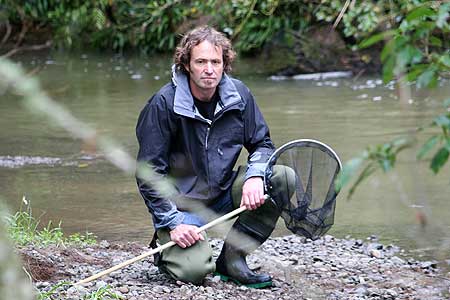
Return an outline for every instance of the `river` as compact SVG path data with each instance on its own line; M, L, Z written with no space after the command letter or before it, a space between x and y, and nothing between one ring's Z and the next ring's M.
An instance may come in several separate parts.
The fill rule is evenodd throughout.
M42 116L33 114L25 107L18 96L0 91L0 155L4 162L0 169L0 196L13 210L19 208L24 195L31 204L35 216L41 216L43 223L61 220L63 229L68 233L90 231L101 239L147 241L152 235L151 219L137 190L134 178L119 170L101 156L91 156L96 147L84 144ZM297 138L313 138L329 144L345 161L361 153L367 145L385 142L408 133L415 128L428 124L433 117L445 111L441 102L450 95L450 82L441 80L439 87L431 92L413 89L412 100L402 105L396 98L396 91L375 77L317 80L269 80L267 76L267 61L243 59L236 64L234 75L245 82L252 91L271 129L271 134L276 146ZM138 114L148 98L170 79L170 58L160 56L148 59L140 57L117 57L108 55L58 53L42 56L31 54L15 58L26 70L35 71L45 89L52 98L72 112L74 116L96 129L99 135L111 138L123 147L133 158L136 154L137 146L134 130ZM348 188L339 195L334 226L329 233L339 237L350 236L363 239L374 234L384 243L394 243L421 255L428 255L430 249L441 249L438 253L448 257L450 238L450 169L448 165L436 176L428 168L429 161L416 161L418 146L399 156L396 170L386 175L378 173L359 187L351 200L347 200ZM50 158L51 164L12 166L5 165L6 156L21 156L36 161L40 157ZM419 225L417 211L425 212L426 226ZM289 234L281 222L273 235ZM427 131L419 136L419 145L429 136L432 131Z

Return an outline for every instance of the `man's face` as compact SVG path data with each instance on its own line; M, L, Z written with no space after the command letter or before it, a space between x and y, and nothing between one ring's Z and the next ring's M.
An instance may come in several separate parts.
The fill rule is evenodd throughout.
M192 48L190 61L188 66L184 66L190 75L190 85L193 95L201 100L206 100L201 98L200 95L208 95L212 96L222 77L223 69L222 48L214 45L207 41L204 41Z

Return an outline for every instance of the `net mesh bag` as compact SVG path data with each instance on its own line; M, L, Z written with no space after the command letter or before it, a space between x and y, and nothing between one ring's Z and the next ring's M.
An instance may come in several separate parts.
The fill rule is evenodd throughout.
M310 140L300 140L289 143L276 151L269 161L265 176L266 186L269 194L277 205L281 212L281 216L284 220L288 229L295 234L301 235L314 240L326 233L334 223L334 217L337 193L335 189L334 181L341 167L339 159L332 149L325 145L319 142ZM288 193L279 193L271 186L270 179L274 166L278 165L289 167L296 175L292 176L289 184L287 179L286 181ZM294 176L295 184L292 181Z

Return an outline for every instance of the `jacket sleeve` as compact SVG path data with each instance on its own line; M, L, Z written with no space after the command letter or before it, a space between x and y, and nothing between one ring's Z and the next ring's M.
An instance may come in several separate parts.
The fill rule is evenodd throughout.
M151 168L158 174L163 177L167 177L169 170L169 159L170 145L172 138L169 116L165 101L161 95L156 94L147 104L141 112L136 127L136 134L139 144L139 149L137 159L139 165L146 165ZM167 227L173 229L183 221L183 214L177 208L174 202L164 197L157 191L157 187L152 187L151 182L140 177L136 174L137 183L141 196L142 196L149 211L153 217L153 222L156 229Z
M245 138L244 145L249 153L245 179L256 176L263 177L267 161L275 149L274 145L270 137L269 129L260 110L259 109L250 91L246 87L247 92L245 111L244 109Z

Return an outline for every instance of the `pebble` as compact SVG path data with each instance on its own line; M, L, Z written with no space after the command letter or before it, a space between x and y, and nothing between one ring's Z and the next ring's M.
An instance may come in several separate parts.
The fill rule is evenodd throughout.
M377 258L381 258L383 257L383 253L379 250L375 249L371 249L369 252L370 256Z
M399 265L404 265L405 263L406 262L402 259L396 256L394 256L390 259L394 264Z
M109 286L111 292L130 300L157 299L251 299L259 300L280 299L290 300L311 299L423 299L424 295L429 299L444 299L449 292L450 273L440 270L440 266L446 266L445 260L442 264L436 261L418 261L403 253L402 258L398 257L402 249L391 245L386 246L378 242L378 238L370 237L364 240L350 238L339 239L329 235L315 241L292 235L278 238L271 238L247 258L249 264L260 269L256 272L269 273L273 278L273 287L259 290L221 281L219 276L208 275L201 286L171 280L153 265L153 257L137 262L83 287L64 286L57 288L58 299L90 299L89 294L102 287ZM40 260L51 261L60 272L56 280L50 280L34 282L36 288L42 292L49 291L57 282L68 281L74 282L101 271L115 262L121 262L149 250L145 245L115 244L111 242L103 241L95 246L74 249L50 248L47 255L42 254L44 249L37 251L31 246L19 251ZM211 239L213 257L217 257L223 244L221 240ZM84 262L78 253L90 258Z
M99 289L107 286L107 283L105 281L99 280L101 281L97 281L95 287L97 289Z
M110 245L108 241L104 240L102 240L99 244L100 247L104 249L106 249L110 247Z

